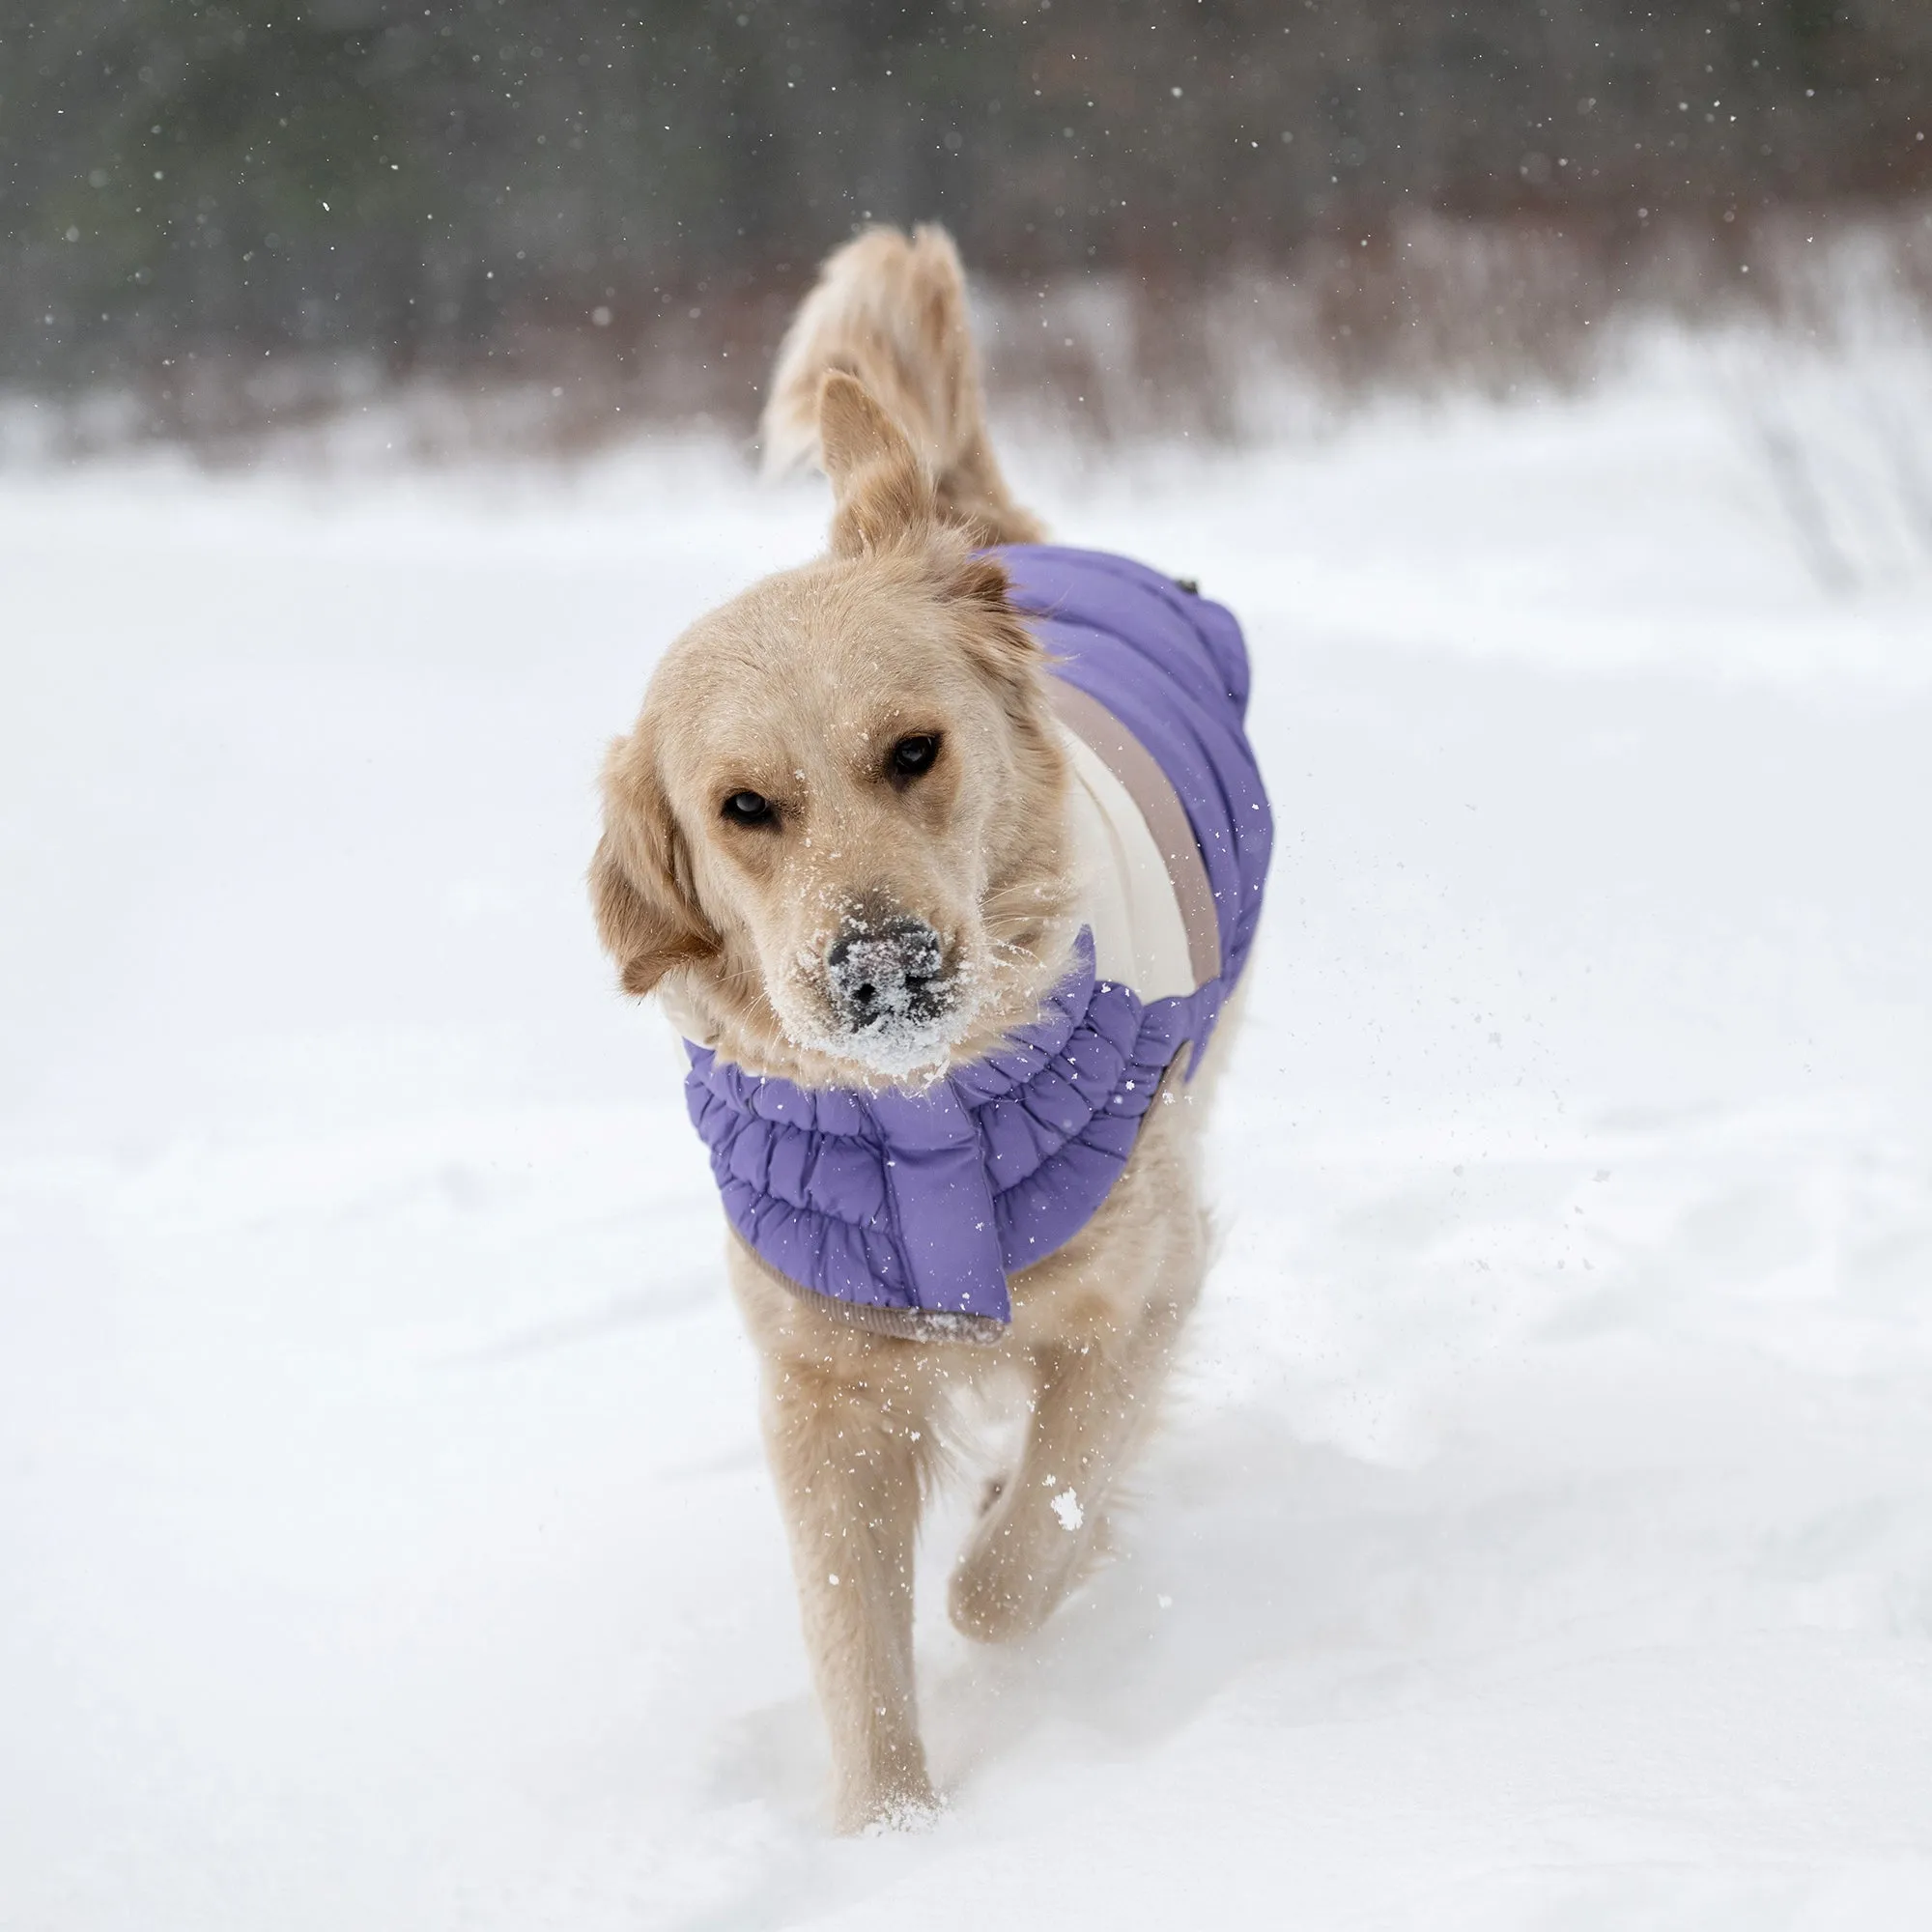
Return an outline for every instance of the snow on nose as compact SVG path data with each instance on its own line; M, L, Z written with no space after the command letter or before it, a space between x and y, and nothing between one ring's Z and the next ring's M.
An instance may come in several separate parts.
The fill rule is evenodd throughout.
M896 1022L926 1022L940 1015L950 1001L942 975L945 949L939 935L926 922L909 914L877 920L847 920L825 955L827 976L843 1026L855 1033Z

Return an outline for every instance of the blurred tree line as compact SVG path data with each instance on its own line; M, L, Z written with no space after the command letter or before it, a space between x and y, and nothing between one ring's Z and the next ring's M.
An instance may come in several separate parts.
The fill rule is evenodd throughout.
M1639 210L1710 217L1778 201L1899 196L1932 182L1932 0L0 0L0 380L41 388L123 379L194 353L355 352L398 369L476 364L551 330L603 329L612 352L647 341L659 322L800 283L819 254L864 217L946 219L977 269L1026 276L1096 267L1173 284L1231 263L1276 263L1313 238L1373 232L1406 213L1634 223Z

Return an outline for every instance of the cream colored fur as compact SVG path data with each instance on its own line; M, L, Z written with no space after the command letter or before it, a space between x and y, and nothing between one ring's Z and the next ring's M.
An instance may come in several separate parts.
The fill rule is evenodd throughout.
M653 678L636 729L613 746L605 769L605 830L590 874L600 931L630 993L668 992L684 1023L746 1067L814 1085L876 1082L878 1068L843 1052L826 990L826 947L851 907L916 913L941 936L961 998L930 1064L895 1075L916 1081L978 1055L1036 1012L1066 967L1074 930L1065 754L1042 694L1039 651L1007 601L1004 572L977 547L1040 533L1010 498L987 445L958 262L946 235L870 230L831 259L784 341L764 428L775 459L816 455L837 498L828 556L757 584L678 639ZM830 1735L837 1829L917 1822L935 1805L917 1719L912 1634L914 1541L957 1396L992 1376L1017 1378L1030 1407L1018 1464L1001 1472L952 1574L948 1608L959 1630L992 1643L1037 1630L1104 1548L1109 1495L1153 1418L1177 1335L1201 1288L1207 1246L1195 1157L1206 1088L1170 1073L1120 1182L1076 1240L1012 1280L1012 1333L998 1349L890 1339L853 1326L836 1304L795 1292L734 1236L727 1240L728 1273L763 1367L763 1431L790 1545L814 1683ZM888 783L882 759L907 732L939 737L939 762L914 785ZM720 803L749 789L773 802L769 828L723 817Z
M857 376L909 437L936 484L941 515L983 543L1039 541L1044 531L1037 520L1013 503L985 436L977 356L970 331L963 275L953 243L944 230L927 224L915 230L911 241L889 227L872 228L829 258L781 342L762 426L766 467L774 472L820 456L820 388L826 373L838 371Z

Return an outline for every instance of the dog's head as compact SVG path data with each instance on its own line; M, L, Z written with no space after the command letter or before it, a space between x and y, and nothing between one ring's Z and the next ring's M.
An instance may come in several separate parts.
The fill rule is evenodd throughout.
M932 484L907 439L855 379L828 376L821 400L821 448L837 499L828 557L766 580L696 625L672 645L651 682L637 728L613 745L604 772L605 830L590 872L599 930L631 993L666 989L741 1065L820 1085L916 1078L980 1052L1032 1013L1065 964L1068 941L1061 827L1065 767L1040 687L1040 652L1009 603L1004 570L939 519Z

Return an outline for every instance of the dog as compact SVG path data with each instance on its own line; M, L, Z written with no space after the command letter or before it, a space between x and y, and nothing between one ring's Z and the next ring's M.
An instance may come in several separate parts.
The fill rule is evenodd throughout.
M837 1830L918 1824L936 1807L918 1722L913 1648L914 1540L962 1390L1016 1378L1028 1409L1018 1463L992 1481L949 1587L951 1620L973 1639L1009 1642L1038 1629L1106 1549L1107 1500L1152 1423L1179 1332L1201 1290L1208 1245L1198 1151L1206 1099L1258 915L1270 838L1265 797L1241 730L1247 663L1232 617L1183 585L1125 560L1043 547L1041 525L1013 500L987 439L962 271L947 235L869 230L829 258L781 344L762 427L769 462L818 461L835 495L827 554L754 584L673 641L651 678L638 724L609 751L590 889L597 928L627 994L658 996L690 1046L689 1100L727 1212L727 1275L761 1364L763 1435L790 1546L811 1671L830 1740Z

